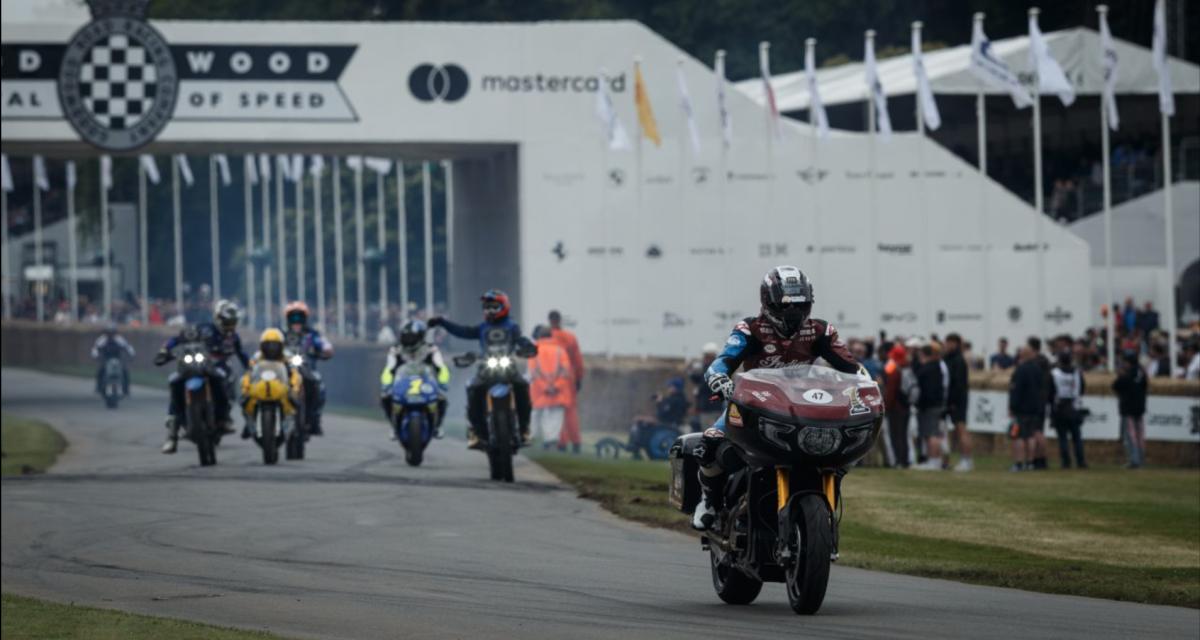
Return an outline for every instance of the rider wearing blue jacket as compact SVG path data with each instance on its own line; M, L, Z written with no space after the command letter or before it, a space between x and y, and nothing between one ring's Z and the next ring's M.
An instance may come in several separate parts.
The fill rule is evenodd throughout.
M518 324L510 318L511 305L507 294L497 289L490 289L481 296L484 322L476 325L460 325L440 317L431 318L428 324L430 328L440 326L456 338L478 340L482 348L486 348L491 333L498 330L507 333L511 344L536 349L522 335ZM467 413L471 428L468 434L468 448L478 449L482 440L486 439L487 420L486 411L488 384L481 381L478 376L470 381L467 388L468 398ZM510 380L515 397L518 421L522 442L528 444L531 407L529 384L523 375L517 374Z

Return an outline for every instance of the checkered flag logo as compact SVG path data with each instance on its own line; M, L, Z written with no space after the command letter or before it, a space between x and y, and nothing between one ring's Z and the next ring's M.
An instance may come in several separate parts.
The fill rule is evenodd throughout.
M79 85L84 105L98 123L108 129L118 131L132 128L142 121L157 96L157 67L147 62L146 49L123 34L113 34L89 51L80 72Z

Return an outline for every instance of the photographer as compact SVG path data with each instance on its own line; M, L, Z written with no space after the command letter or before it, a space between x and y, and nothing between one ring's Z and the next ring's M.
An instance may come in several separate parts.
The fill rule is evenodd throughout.
M1073 365L1071 352L1063 351L1058 354L1057 364L1051 371L1053 383L1050 388L1051 423L1057 434L1062 466L1064 470L1072 467L1071 452L1073 447L1076 466L1080 469L1087 468L1081 434L1081 428L1088 411L1082 407L1082 396L1085 390L1084 378L1079 370ZM1067 440L1071 440L1070 447Z

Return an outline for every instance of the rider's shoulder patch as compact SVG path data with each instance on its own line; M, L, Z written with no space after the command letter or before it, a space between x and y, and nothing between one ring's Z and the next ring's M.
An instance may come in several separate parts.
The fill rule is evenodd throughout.
M747 321L743 320L737 323L734 328L735 333L736 331L748 336L751 335L751 330L750 325Z

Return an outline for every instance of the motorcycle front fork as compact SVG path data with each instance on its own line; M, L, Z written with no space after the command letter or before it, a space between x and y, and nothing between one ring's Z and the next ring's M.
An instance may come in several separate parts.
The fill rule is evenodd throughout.
M791 554L794 541L792 539L795 529L791 514L786 512L791 496L791 467L776 467L775 472L777 503L779 557L786 560ZM837 519L834 515L839 507L839 474L832 470L821 470L821 493L826 500L830 511L830 524L833 537L833 552L830 560L836 561L838 557L838 534Z

